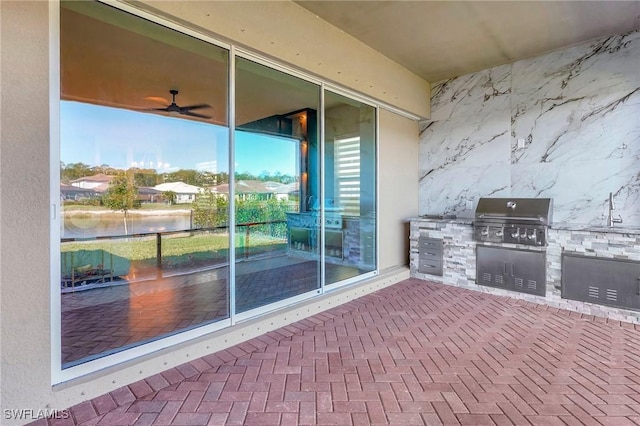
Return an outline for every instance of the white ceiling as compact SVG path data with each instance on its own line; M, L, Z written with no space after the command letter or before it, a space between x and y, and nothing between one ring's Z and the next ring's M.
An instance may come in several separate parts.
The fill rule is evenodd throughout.
M457 76L535 56L605 36L620 34L640 28L640 1L342 1L304 1L296 3L366 44L432 83Z

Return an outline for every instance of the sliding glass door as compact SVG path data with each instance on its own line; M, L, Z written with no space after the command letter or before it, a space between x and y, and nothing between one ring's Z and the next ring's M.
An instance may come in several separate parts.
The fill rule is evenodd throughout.
M233 188L236 219L235 307L238 314L307 294L318 294L320 287L320 260L319 159L318 116L320 89L317 85L243 58L237 58L236 66L235 184Z
M240 320L297 302L370 275L376 267L376 108L323 88L317 79L285 68L189 31L187 35L166 22L162 25L101 2L62 1L60 13L60 247L52 257L61 267L54 283L60 316L59 341L61 370L72 376L86 364L101 367L162 348L165 343L213 332Z
M374 107L332 92L326 91L325 96L325 166L324 184L325 198L325 228L326 278L325 283L329 285L353 278L372 271L376 269L376 118Z
M60 258L61 364L65 368L229 318L229 234L226 224L228 220L229 129L227 115L229 51L98 2L67 2L61 4L60 184L61 228Z

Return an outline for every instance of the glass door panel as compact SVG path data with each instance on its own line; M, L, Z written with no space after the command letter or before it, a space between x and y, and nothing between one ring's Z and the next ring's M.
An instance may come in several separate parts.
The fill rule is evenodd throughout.
M228 51L101 3L72 1L61 3L61 93L60 200L62 208L60 258L62 368L65 368L229 317L228 264L229 253L228 196L229 129L227 122Z
M235 238L236 244L235 289L236 313L242 313L320 289L320 235L318 110L319 106L319 86L243 58L237 58L236 65L235 184L234 189L236 221Z
M324 178L325 204L325 249L326 259L325 272L327 285L353 278L376 269L376 134L375 109L376 108L328 91L325 94L325 174Z

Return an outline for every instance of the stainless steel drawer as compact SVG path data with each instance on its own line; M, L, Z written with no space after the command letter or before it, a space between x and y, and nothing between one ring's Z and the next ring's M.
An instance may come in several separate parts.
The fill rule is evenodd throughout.
M442 257L442 250L424 249L419 252L420 258L431 259L441 259Z
M443 276L443 240L439 239L424 237L420 237L418 242L419 254L419 261L418 270L420 273Z
M419 266L419 272L424 274L428 274L442 276L443 274L443 270L442 263L440 262L420 259Z
M424 249L428 249L433 250L442 251L443 241L442 239L437 239L425 237L419 237L418 243L419 247L420 250Z

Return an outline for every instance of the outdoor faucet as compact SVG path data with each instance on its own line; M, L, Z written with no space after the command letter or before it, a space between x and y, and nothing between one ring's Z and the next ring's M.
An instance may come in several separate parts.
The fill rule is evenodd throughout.
M615 223L622 223L623 221L620 215L616 218L613 217L613 210L615 210L615 205L613 199L613 193L610 192L609 197L609 204L608 223L607 221L608 226L614 226Z

